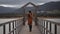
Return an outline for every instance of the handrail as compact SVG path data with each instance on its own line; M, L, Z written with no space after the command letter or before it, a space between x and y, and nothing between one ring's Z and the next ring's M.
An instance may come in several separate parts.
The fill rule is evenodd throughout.
M46 21L47 21L60 26L60 23L59 22L49 21L51 20L40 19Z
M44 19L39 19L42 20L47 21L57 25L60 25L60 23L58 22L56 22Z
M1 23L0 26L5 25L3 24L7 24L11 22L16 21L16 20L11 20L13 21L4 22L6 23ZM21 20L22 19L17 19L17 20Z
M16 20L8 21L8 22L2 23L0 25L0 27L3 26L3 34L6 34L6 25L9 24L9 33L8 34L11 34L12 33L15 34L15 31L19 29L20 30L23 24L22 22L23 22L23 18L20 19L16 19ZM13 28L13 30L11 30L11 27ZM13 25L11 26L11 25ZM12 26L13 26L13 27ZM21 27L20 27L21 26ZM19 32L19 31L18 32Z
M49 34L47 33L52 34L53 34L51 31L52 27L51 27L53 23L54 25L54 34L57 34L57 26L60 26L60 23L59 23L52 21L47 20L43 19L38 19L38 26L40 30L42 33L42 34ZM50 28L49 30L47 29ZM48 25L49 23L49 27ZM45 33L43 33L43 32L44 32Z

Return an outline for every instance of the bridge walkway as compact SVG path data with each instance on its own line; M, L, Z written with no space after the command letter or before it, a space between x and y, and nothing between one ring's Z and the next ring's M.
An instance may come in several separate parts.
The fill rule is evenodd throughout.
M32 32L29 32L29 28L27 23L29 22L27 20L24 27L23 25L23 27L20 33L21 34L40 34L40 32L36 25L35 24L33 20L32 28Z

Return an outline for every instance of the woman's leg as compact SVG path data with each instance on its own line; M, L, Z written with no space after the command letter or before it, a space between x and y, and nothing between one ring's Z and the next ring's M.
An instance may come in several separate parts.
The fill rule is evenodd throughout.
M32 25L29 25L29 29L31 33L32 30Z

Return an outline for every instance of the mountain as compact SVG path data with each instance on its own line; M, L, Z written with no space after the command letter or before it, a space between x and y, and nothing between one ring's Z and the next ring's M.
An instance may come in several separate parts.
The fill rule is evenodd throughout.
M60 1L55 1L57 2L49 2L42 5L39 5L38 7L39 9L37 10L44 11L49 11L56 10L60 10Z
M6 7L0 6L0 14L9 13L11 13L15 11L17 9L15 8Z

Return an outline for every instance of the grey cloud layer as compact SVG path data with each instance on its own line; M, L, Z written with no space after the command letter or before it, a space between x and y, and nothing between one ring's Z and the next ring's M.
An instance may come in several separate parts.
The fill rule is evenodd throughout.
M51 1L60 1L60 0L0 0L0 4L15 4L13 5L18 4L23 4L28 2L39 3L43 3Z

